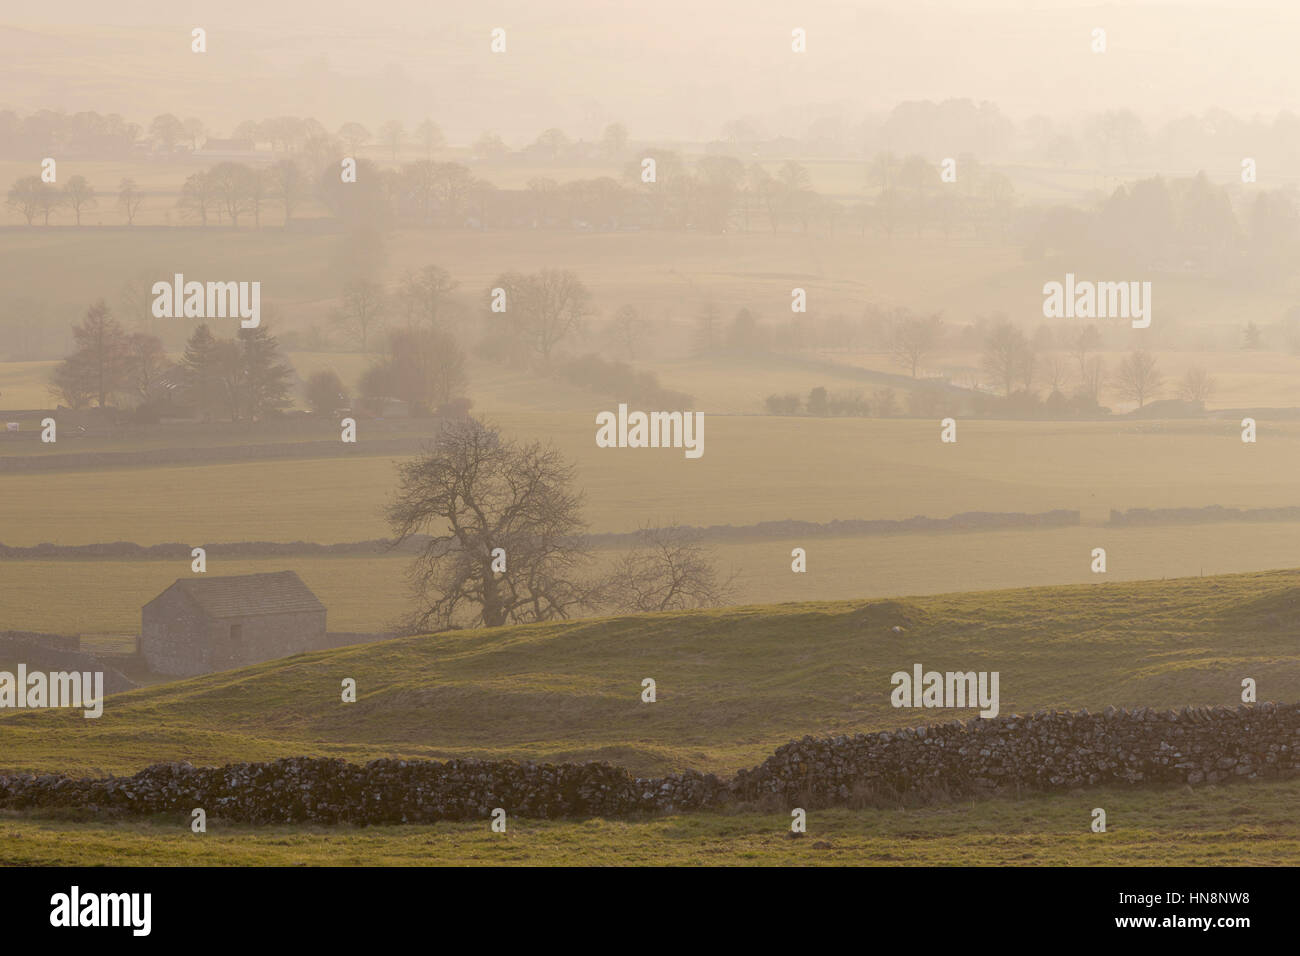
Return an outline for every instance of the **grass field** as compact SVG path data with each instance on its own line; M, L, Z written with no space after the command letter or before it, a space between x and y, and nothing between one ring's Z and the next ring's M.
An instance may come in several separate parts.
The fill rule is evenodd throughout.
M0 719L0 768L126 774L154 762L184 759L202 765L294 755L447 757L452 755L560 760L606 759L641 773L688 767L724 772L755 764L793 736L863 731L961 716L960 712L899 711L889 706L890 674L917 661L938 669L999 670L1003 712L1147 705L1159 708L1237 702L1242 676L1256 677L1261 699L1293 700L1300 696L1300 650L1295 643L1297 571L1264 574L920 597L906 603L906 632L864 628L852 615L862 602L785 604L454 632L314 653L148 688L111 698L98 721L63 712L9 714ZM657 680L659 702L640 703L641 679ZM340 680L357 680L358 703L340 703Z
M1111 529L1080 527L1062 529L761 540L713 545L714 563L723 575L736 572L734 603L880 598L902 593L935 594L953 589L980 590L1060 584L1095 584L1103 579L1090 571L1092 547L1108 549L1107 582L1206 575L1300 566L1300 538L1297 524L1254 523ZM0 561L0 607L5 608L5 627L98 636L83 637L86 644L119 652L139 630L141 606L178 578L191 576L188 559L180 561L84 560ZM412 608L404 574L413 558L405 554L227 559L211 554L209 574L242 574L294 569L327 606L331 630L378 632ZM791 548L802 545L808 554L808 571L802 575L791 572ZM592 571L601 568L614 552L600 551Z
M849 370L807 368L778 356L755 356L698 359L664 358L636 361L636 365L654 370L665 386L694 396L693 408L713 414L763 415L768 395L794 393L805 399L812 388L822 386L833 392L860 392L867 395L885 386L858 378ZM1167 350L1158 352L1158 368L1164 382L1156 398L1177 398L1178 383L1190 368L1212 369L1215 387L1208 409L1300 406L1300 355L1244 350ZM477 413L495 414L522 411L570 410L584 403L594 406L602 400L599 394L478 362L470 362L470 392ZM53 405L47 386L57 361L0 362L0 409L44 409ZM373 359L357 352L291 352L287 357L303 381L319 370L334 370L353 389ZM807 357L893 375L908 374L887 352L837 352L810 353ZM980 367L978 352L940 352L927 360L927 366L937 371ZM1123 413L1135 405L1112 395L1103 395L1109 406ZM1100 352L1107 368L1116 368L1127 353ZM1066 390L1078 379L1072 358ZM894 387L901 408L904 399L901 388ZM293 396L298 407L306 407L300 396ZM953 380L964 381L958 371ZM1048 389L1040 382L1039 393Z
M807 836L791 840L787 815L775 813L691 814L634 821L513 819L504 835L490 832L486 823L445 823L434 826L308 827L227 825L211 817L206 835L192 835L185 820L109 822L51 817L0 816L0 865L218 865L222 866L355 865L604 865L628 865L1243 866L1295 865L1300 856L1300 823L1294 811L1300 792L1300 781L1160 790L1099 790L914 808L815 811L809 814ZM1095 835L1088 827L1092 807L1107 809L1107 833Z
M1300 423L1265 424L1257 445L1242 444L1234 423L1070 423L960 422L957 445L940 443L938 421L706 416L705 455L692 461L676 449L602 449L595 446L594 412L607 404L595 400L583 411L489 415L510 437L551 441L576 464L592 531L630 531L646 523L747 524L768 520L899 519L919 514L940 517L975 510L1035 512L1061 508L1080 510L1085 523L1104 522L1112 508L1292 506L1300 503L1293 475L1300 471ZM381 512L396 487L395 459L385 456L0 475L0 541L10 545L128 540L139 543L262 540L337 542L382 537L386 532Z
M1230 348L1214 351L1185 347L1156 350L1158 372L1164 380L1154 399L1177 398L1180 381L1188 370L1195 368L1210 370L1215 383L1215 390L1205 406L1210 409L1300 406L1300 355ZM866 353L829 353L826 357L833 361L872 370L898 374L902 371L887 353L870 352ZM927 367L937 370L980 367L980 353L954 351L937 353L926 361ZM1126 412L1137 404L1123 399L1107 388L1103 393L1103 403L1118 412ZM1123 352L1102 351L1097 353L1108 369L1116 369L1127 355ZM1065 391L1071 391L1078 381L1077 366L1073 358L1066 356L1070 366ZM1049 391L1046 382L1038 382L1039 394Z

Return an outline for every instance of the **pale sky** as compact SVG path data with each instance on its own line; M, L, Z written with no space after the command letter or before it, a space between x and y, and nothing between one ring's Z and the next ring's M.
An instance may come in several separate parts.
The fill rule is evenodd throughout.
M332 128L351 118L373 126L390 117L412 124L427 115L441 124L452 142L465 142L491 128L517 146L548 126L560 126L576 137L594 138L606 122L622 120L636 139L704 139L718 137L723 122L743 116L757 117L769 132L799 135L818 116L837 116L852 124L905 100L959 97L993 101L1015 120L1037 113L1063 119L1123 106L1154 122L1217 106L1247 118L1293 107L1300 79L1300 1L1080 3L1057 0L908 0L894 3L749 0L381 0L358 5L354 0L63 0L0 13L0 108L117 111L141 123L163 111L200 116L217 130L274 114L314 115ZM497 25L507 30L507 53L489 53L489 33ZM192 26L209 31L207 54L188 51ZM808 52L791 53L790 31L807 30ZM1090 52L1094 27L1107 30L1107 53Z

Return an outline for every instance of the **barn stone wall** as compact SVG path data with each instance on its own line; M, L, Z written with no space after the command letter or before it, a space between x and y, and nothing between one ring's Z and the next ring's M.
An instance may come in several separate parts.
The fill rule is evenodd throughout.
M202 640L208 625L207 618L195 604L176 588L170 588L143 607L139 650L147 666L152 672L173 676L193 676L209 672L208 649Z
M143 608L140 642L141 655L152 672L173 676L193 676L288 656L316 648L326 640L326 611L284 613L212 620L179 589L171 588ZM239 640L232 638L232 625L241 627Z
M1179 713L1148 710L1013 715L895 731L790 742L761 764L728 780L692 771L656 778L639 778L606 763L552 765L506 761L453 760L445 763L383 759L360 766L336 759L298 757L263 763L199 769L186 764L158 764L128 778L74 780L62 775L0 775L0 808L75 806L137 814L188 813L197 806L218 818L250 822L394 823L486 818L496 806L521 817L609 816L704 809L743 804L814 807L857 804L875 794L936 798L977 793L1066 790L1104 785L1198 784L1289 777L1300 773L1300 704L1264 704L1236 708L1186 708Z
M242 618L225 618L212 622L208 627L209 653L207 670L212 671L225 670L305 652L315 648L326 639L325 611L269 614ZM238 642L231 637L233 625L241 627L242 632Z

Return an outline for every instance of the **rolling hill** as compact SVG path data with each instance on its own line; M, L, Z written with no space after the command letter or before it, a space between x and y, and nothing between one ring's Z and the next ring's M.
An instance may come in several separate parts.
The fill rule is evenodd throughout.
M180 760L209 765L301 754L370 759L381 756L607 760L641 774L687 768L728 773L757 763L792 737L872 730L973 716L974 712L891 708L889 675L919 662L928 669L995 670L1001 673L1001 711L1239 703L1242 678L1257 680L1260 700L1300 698L1300 648L1295 639L1300 571L1277 571L1218 577L965 593L888 601L779 604L451 632L301 655L237 670L153 686L109 699L98 721L74 712L10 713L0 719L0 770L126 775L152 763ZM357 703L341 703L341 681L357 681ZM658 702L641 702L642 679L656 680Z

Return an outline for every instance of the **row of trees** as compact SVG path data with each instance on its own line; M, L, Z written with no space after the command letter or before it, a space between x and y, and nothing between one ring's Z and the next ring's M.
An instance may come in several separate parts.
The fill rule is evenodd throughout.
M523 190L501 190L461 163L424 159L385 169L366 159L358 160L356 182L341 181L339 161L347 154L344 143L330 137L310 154L289 154L262 168L228 160L187 176L174 203L185 221L198 225L262 226L264 212L273 204L287 225L312 201L351 227L383 232L395 225L450 227L477 226L614 230L628 225L713 232L756 230L833 232L844 225L889 235L901 230L942 232L1002 230L1009 223L1014 195L1007 178L963 156L963 173L956 184L942 184L938 168L915 155L901 159L884 153L870 163L863 188L878 191L874 198L850 204L815 192L806 166L789 160L773 170L728 156L704 156L691 163L674 151L650 150L645 157L656 162L654 182L643 181L641 159L629 165L621 181L609 176L561 182L542 176L531 178ZM32 175L14 181L7 202L30 226L39 220L48 226L52 212L67 207L80 226L82 211L97 204L97 191L83 176L75 176L62 188ZM126 223L132 224L144 198L132 179L122 180L117 201Z
M856 123L832 116L813 117L801 135L783 136L772 133L753 117L738 117L723 124L708 150L739 155L858 156L887 151L937 156L969 152L990 158L1028 160L1063 166L1204 165L1237 165L1245 142L1263 163L1286 169L1300 161L1300 117L1290 111L1245 120L1219 108L1177 117L1157 126L1149 125L1131 110L1117 109L1061 118L1034 115L1017 124L992 103L956 98L942 101L912 100ZM202 118L163 113L142 126L115 113L38 111L25 115L0 110L0 157L31 160L46 156L122 158L146 141L168 152L182 144L198 149L209 132ZM371 128L351 120L332 132L312 117L279 116L240 122L231 136L270 144L277 153L309 153L313 142L328 138L342 140L351 154L368 145L387 149L394 158L403 147L417 149L429 156L446 144L441 130L429 117L409 129L399 120L389 119ZM523 158L561 163L603 157L616 161L625 158L629 134L623 123L608 123L594 143L551 127L517 150ZM485 132L471 146L476 159L502 160L516 152L495 133Z
M57 210L67 208L72 212L76 225L81 226L83 213L98 206L99 193L83 175L73 175L63 186L45 182L37 174L18 178L10 188L7 195L7 204L25 219L27 225L32 226L38 217L48 227L51 215ZM117 205L128 225L132 224L144 200L144 194L133 179L124 177L119 184L117 194Z
M329 312L329 320L355 348L367 353L384 328L399 318L406 328L444 329L454 305L453 294L459 284L448 271L433 263L420 269L405 272L395 289L389 289L376 279L365 277L351 279L344 283L338 305Z
M199 117L180 117L171 113L158 114L146 126L126 120L117 113L104 115L91 111L70 114L43 109L21 117L12 110L0 111L0 157L31 160L51 156L62 158L127 158L145 144L170 154L180 145L197 151L211 135L206 123ZM446 144L439 126L427 117L408 134L402 122L392 119L379 125L375 134L358 122L345 122L333 133L312 117L278 116L256 121L242 121L231 133L232 138L270 144L274 153L309 153L323 140L338 140L353 154L364 145L374 143L395 149L408 145L417 145L429 155Z
M92 111L79 112L71 115L59 111L39 110L22 117L12 110L0 110L0 156L11 159L37 161L47 156L117 159L129 157L144 133L143 127L115 113L105 115Z
M1292 190L1256 188L1245 198L1238 190L1212 184L1202 172L1193 177L1178 179L1154 177L1119 186L1110 195L1091 207L1058 206L1026 213L1022 228L1027 256L1037 259L1052 254L1069 261L1152 270L1196 271L1201 274L1235 276L1245 271L1270 272L1287 269L1300 249L1300 207Z
M209 422L221 416L232 422L243 421L254 422L292 406L291 392L295 376L293 368L281 358L278 341L271 333L266 323L254 328L240 329L232 339L214 336L206 324L200 325L190 337L179 365L179 385L183 392L183 399Z
M155 413L164 409L190 408L205 420L258 421L290 407L296 375L265 320L258 328L240 329L230 338L217 337L205 323L197 327L186 342L183 355L172 363L157 336L124 330L104 301L91 305L82 321L72 327L74 350L55 367L49 387L53 397L70 408L135 406ZM428 415L462 400L467 383L466 356L453 335L439 328L413 324L388 330L383 339L383 348L357 382L356 395L367 400L394 398L407 403L413 416ZM325 415L350 405L350 391L333 370L315 372L304 385L304 398L311 409Z
M375 358L357 382L356 394L366 403L381 399L395 399L407 403L411 416L423 417L459 406L466 409L464 394L467 385L466 356L455 338L443 330L410 326L387 332L383 352ZM351 393L335 370L321 370L310 376L305 385L304 394L308 404L316 413L326 415L338 409L351 406Z
M509 272L497 276L483 293L483 309L487 323L480 349L483 357L524 366L534 359L549 365L559 348L583 330L587 319L595 314L590 290L572 270L544 269L532 274ZM445 332L447 320L455 305L453 294L459 284L445 269L433 264L407 273L392 290L373 278L357 278L344 283L338 306L330 311L330 322L357 349L368 353L385 328ZM622 315L624 322L640 328L634 309ZM401 341L390 333L388 348Z
M1077 330L1064 351L1044 351L1019 327L1002 319L992 326L984 337L980 359L981 370L1005 398L1016 392L1030 393L1036 384L1046 385L1049 396L1072 393L1099 407L1103 386L1110 386L1123 400L1134 401L1140 407L1159 394L1164 381L1151 354L1143 349L1132 350L1109 374L1098 352L1103 339L1095 324ZM894 360L916 378L922 363L941 347L944 323L939 315L917 316L901 309L892 319L888 341ZM1178 397L1201 405L1213 394L1214 381L1203 368L1190 369L1178 385Z
M153 397L161 373L167 362L161 341L154 336L139 332L126 332L114 317L106 302L100 300L89 307L82 321L72 327L74 350L54 368L49 388L52 396L76 410L93 404L104 409L126 397L142 403Z
M129 158L143 144L170 155L179 147L198 151L212 135L202 118L163 112L144 125L127 121L118 113L103 115L93 111L71 114L43 109L22 117L10 109L0 112L0 157L31 160L51 156L62 158ZM429 159L448 144L439 125L428 117L409 128L399 119L384 120L371 128L357 121L346 121L332 132L314 117L284 115L240 122L229 134L232 139L269 144L274 154L310 155L336 143L353 157L366 147L382 147L395 162L400 152L416 150ZM622 161L628 147L628 131L622 123L610 123L596 144L575 142L564 131L554 127L543 130L521 153L530 159L561 161L602 157L611 161ZM475 158L488 161L506 158L514 151L496 133L484 132L470 147Z
M227 161L188 176L175 203L185 221L200 225L262 226L264 212L273 204L288 224L314 201L351 227L382 233L394 225L457 227L478 226L613 230L628 225L715 232L756 230L832 233L845 227L881 235L1015 235L1030 259L1058 256L1066 261L1145 270L1192 270L1217 275L1270 274L1285 270L1300 250L1300 205L1289 191L1259 189L1239 208L1239 195L1201 175L1184 179L1151 178L1124 185L1091 207L1069 206L1016 210L1014 190L1005 176L963 156L956 183L943 183L939 169L918 156L879 155L869 164L864 186L874 197L850 203L814 192L806 166L789 160L772 172L762 165L722 156L705 156L691 164L672 151L649 151L656 164L655 182L642 182L640 162L627 169L624 182L608 177L561 182L534 176L523 190L501 191L460 163L423 160L388 169L360 160L357 183L340 182L337 147L322 165L291 155L263 168ZM54 212L66 208L79 226L84 212L98 205L100 194L84 176L76 175L60 186L33 175L18 178L8 190L7 204L30 225L49 224ZM124 223L132 224L146 198L134 179L121 180L115 197Z
M54 368L49 387L52 396L72 409L114 407L127 402L135 406L190 405L208 421L221 417L234 421L256 421L290 406L294 371L280 353L279 344L266 322L256 328L240 329L233 338L215 337L205 323L191 335L180 363L171 363L159 339L146 333L125 331L102 299L91 306L82 321L72 327L75 349Z
M1052 353L1040 357L1022 330L1010 324L1002 324L990 333L981 356L981 368L1007 399L1017 392L1031 393L1035 383L1041 381L1049 388L1049 395L1064 395L1072 380L1076 380L1075 395L1086 398L1093 406L1099 406L1103 387L1110 386L1121 399L1136 402L1139 409L1160 393L1164 381L1154 358L1147 350L1138 349L1127 354L1109 374L1102 357L1090 354L1092 343L1087 328L1080 334L1073 354ZM1189 370L1179 387L1180 398L1202 404L1213 392L1214 382L1202 368Z

